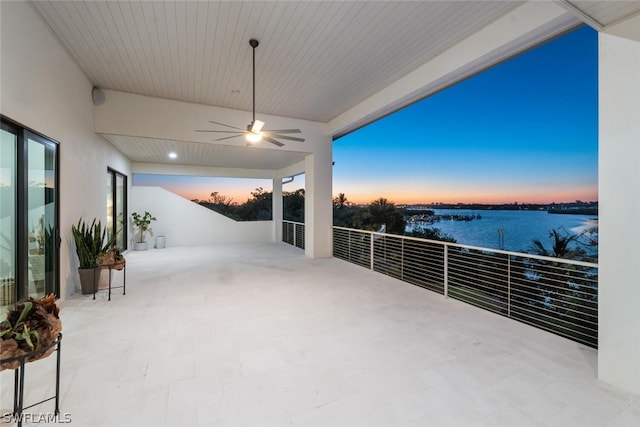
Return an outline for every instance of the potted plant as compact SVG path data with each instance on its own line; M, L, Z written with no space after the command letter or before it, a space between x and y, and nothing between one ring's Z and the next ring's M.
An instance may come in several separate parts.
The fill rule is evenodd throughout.
M48 356L55 350L52 345L57 340L62 328L62 324L59 315L59 309L55 302L55 294L51 294L46 297L39 299L30 298L17 303L15 307L9 310L5 319L0 324L0 360L5 360L0 366L0 371L7 369L17 369L22 361L17 360L5 361L8 359L27 355L26 362L37 360Z
M99 255L96 260L97 267L102 268L110 268L116 270L120 270L124 269L126 262L125 258L121 253L119 247L114 246L107 251Z
M135 226L139 229L140 240L134 243L134 250L138 251L147 249L147 244L144 240L144 234L149 230L149 226L151 222L157 220L146 210L143 215L136 212L132 212L132 219Z
M79 261L79 270L82 294L90 294L94 292L95 288L95 269L97 265L96 260L100 255L106 252L112 247L115 242L117 234L114 234L110 239L106 239L106 228L102 228L101 222L94 218L91 225L87 225L81 218L76 225L72 225L72 231L76 247L76 251Z

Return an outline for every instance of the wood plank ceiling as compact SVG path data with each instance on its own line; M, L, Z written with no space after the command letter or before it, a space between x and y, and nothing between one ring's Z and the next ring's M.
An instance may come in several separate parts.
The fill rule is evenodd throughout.
M261 42L256 52L257 70L257 112L326 122L394 81L517 6L519 2L505 1L465 2L367 2L357 1L321 2L219 2L39 1L32 3L93 84L98 87L158 97L244 110L251 110L251 51L248 40L255 37Z
M213 1L115 1L32 1L32 5L95 87L248 111L252 108L250 38L256 38L261 42L257 50L256 112L324 122L331 120L522 4L517 1ZM559 2L570 12L604 27L640 10L640 1L565 1ZM245 150L226 153L194 145L186 148L191 164L217 165L222 154L231 156L222 166L252 167L259 166L278 168L300 158L300 154L288 153L267 162ZM166 144L183 145L175 140L165 143L113 136L108 139L133 161L173 163L165 159Z

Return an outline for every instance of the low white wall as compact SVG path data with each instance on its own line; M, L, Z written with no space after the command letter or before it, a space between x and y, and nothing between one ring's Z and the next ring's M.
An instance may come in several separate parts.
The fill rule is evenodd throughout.
M146 210L158 219L150 224L153 236L146 236L146 240L152 248L154 241L154 236L162 235L166 237L166 246L186 246L229 243L253 243L273 241L273 221L234 221L207 208L201 206L162 188L156 187L132 186L130 212L144 213ZM137 230L130 228L130 235L134 238L138 237Z

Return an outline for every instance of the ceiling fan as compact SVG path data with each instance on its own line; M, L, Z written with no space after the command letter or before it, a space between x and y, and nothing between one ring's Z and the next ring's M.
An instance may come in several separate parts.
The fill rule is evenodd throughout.
M222 137L215 140L219 141L238 137L244 135L246 140L250 143L259 143L262 139L280 147L285 145L277 139L281 139L300 142L305 142L304 138L295 137L283 134L290 134L301 133L301 129L287 129L271 130L263 129L265 122L255 119L255 48L259 45L259 41L255 39L251 39L249 43L253 50L253 114L252 121L245 130L239 127L225 124L210 120L209 122L218 125L236 130L196 130L196 132L206 132L219 133L236 134L230 136Z

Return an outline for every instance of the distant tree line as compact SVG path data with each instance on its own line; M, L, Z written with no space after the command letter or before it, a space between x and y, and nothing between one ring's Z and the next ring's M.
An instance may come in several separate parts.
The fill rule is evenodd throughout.
M456 243L454 238L436 228L415 229L406 233L406 209L398 206L384 198L377 199L367 205L355 205L349 202L344 193L340 193L333 201L333 224L337 226L374 231L379 231L384 227L384 232L399 235L405 235L433 240L438 240ZM232 198L216 191L210 193L210 197L205 200L194 199L191 201L237 221L255 221L272 219L272 200L273 194L260 187L251 192L251 198L242 204L234 202ZM305 193L304 189L299 189L292 192L283 192L283 219L298 222L304 222L304 213Z
M195 199L191 201L237 221L249 221L272 220L272 192L265 191L261 186L250 193L252 197L242 204L233 201L233 199L216 191L211 193L209 198L205 200ZM299 189L292 192L283 192L283 219L291 221L304 222L304 189Z
M378 231L384 228L385 233L400 235L405 235L433 240L440 240L454 243L457 241L451 236L442 232L437 228L430 228L414 229L410 232L406 232L406 222L405 218L407 213L405 208L397 206L385 198L379 198L367 205L357 205L349 203L344 193L340 193L333 201L333 224L337 226L374 231Z

